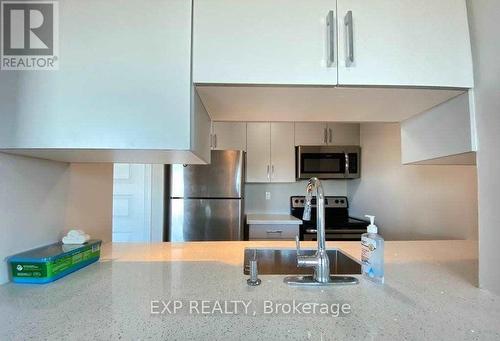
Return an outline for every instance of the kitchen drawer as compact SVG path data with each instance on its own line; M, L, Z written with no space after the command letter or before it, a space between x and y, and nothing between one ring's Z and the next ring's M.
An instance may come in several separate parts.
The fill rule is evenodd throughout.
M249 240L294 240L295 236L299 234L299 225L285 224L264 224L260 225L249 225Z

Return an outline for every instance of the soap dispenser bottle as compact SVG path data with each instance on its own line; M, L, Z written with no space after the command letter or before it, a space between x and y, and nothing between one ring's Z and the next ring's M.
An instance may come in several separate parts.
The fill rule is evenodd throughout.
M370 219L370 224L367 229L367 233L363 234L361 238L362 249L361 253L362 267L362 272L364 277L376 283L384 283L384 241L382 237L377 234L378 229L374 222L375 220L375 216L366 215L366 217Z

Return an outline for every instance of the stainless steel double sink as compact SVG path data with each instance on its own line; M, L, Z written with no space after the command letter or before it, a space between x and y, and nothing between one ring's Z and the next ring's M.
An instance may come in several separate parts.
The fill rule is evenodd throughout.
M244 274L249 276L249 262L255 258L258 265L258 273L264 275L313 275L313 268L301 268L297 267L297 253L295 249L279 249L257 248L246 248L244 255ZM330 275L352 275L361 274L361 266L359 262L338 249L329 249L327 252L330 262ZM301 254L306 255L312 255L317 251L312 249L303 249Z

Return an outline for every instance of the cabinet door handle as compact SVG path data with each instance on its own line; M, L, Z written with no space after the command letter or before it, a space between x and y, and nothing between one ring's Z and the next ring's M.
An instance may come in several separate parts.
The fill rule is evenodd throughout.
M329 128L329 143L332 143L333 141L333 133L331 128Z
M349 175L349 156L347 152L345 154L345 176L348 177Z
M274 164L273 166L272 164L271 171L271 177L274 178L275 170Z
M332 10L330 11L329 11L326 19L327 31L327 67L334 67L335 65L335 52L336 40L335 29L336 27L335 22L334 11Z
M327 128L324 128L324 143L327 144L328 140L328 135Z
M346 31L346 67L351 67L354 62L354 43L353 38L354 40L353 34L354 36L353 27L353 18L352 11L348 11L345 17L344 18L344 23Z
M269 181L270 179L270 167L271 166L267 165L267 177Z
M214 148L217 148L217 134L214 134Z

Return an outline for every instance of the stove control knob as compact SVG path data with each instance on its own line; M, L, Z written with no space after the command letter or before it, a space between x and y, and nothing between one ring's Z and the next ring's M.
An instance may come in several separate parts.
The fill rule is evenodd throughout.
M339 200L337 200L339 199L335 200L335 204L339 204Z
M345 203L345 200L342 200L340 201L342 205L343 204Z

